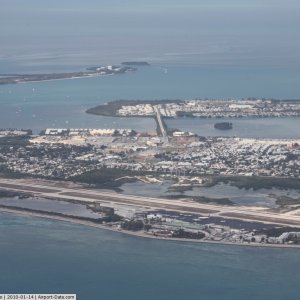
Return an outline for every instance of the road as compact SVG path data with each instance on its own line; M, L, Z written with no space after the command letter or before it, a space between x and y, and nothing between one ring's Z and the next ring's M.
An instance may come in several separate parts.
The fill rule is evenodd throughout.
M162 121L160 112L157 106L155 106L157 105L153 106L154 110L155 110L158 123L163 137L166 142L168 141L168 138L167 133L164 126Z
M138 207L147 210L161 209L181 212L198 214L205 216L216 216L224 218L238 219L248 221L260 222L277 224L300 227L300 209L287 212L281 212L262 207L232 206L227 206L208 204L197 203L190 200L173 200L161 198L145 197L121 194L114 192L104 192L100 190L91 189L70 183L61 183L43 180L19 179L6 179L0 178L0 189L24 192L30 192L35 195L41 197L46 197L52 199L59 199L67 201L93 203L97 202L130 206Z

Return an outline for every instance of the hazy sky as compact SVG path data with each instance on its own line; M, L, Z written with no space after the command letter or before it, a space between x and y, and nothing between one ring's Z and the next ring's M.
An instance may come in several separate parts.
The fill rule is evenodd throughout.
M92 64L95 60L103 62L112 63L127 59L144 59L149 61L244 66L255 65L281 67L300 67L300 0L294 0L181 0L159 0L146 1L140 0L53 0L49 1L31 0L1 0L0 19L0 63L5 61L35 64L59 63L70 64Z

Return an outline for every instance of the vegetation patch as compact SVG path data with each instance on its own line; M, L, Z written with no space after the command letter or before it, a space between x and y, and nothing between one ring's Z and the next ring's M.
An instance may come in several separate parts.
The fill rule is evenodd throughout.
M293 198L283 195L281 196L275 196L276 200L276 204L282 208L286 207L287 206L300 204L300 198L297 199Z
M199 203L212 203L222 205L236 205L235 203L228 198L210 198L202 196L195 196L177 195L168 195L163 197L165 198L177 200L175 199L187 199L192 200Z
M134 176L146 176L154 173L148 172L143 172L127 170L107 168L103 167L103 168L87 172L70 178L68 179L77 182L85 183L89 184L94 185L99 188L118 188L125 183L138 181L139 179Z
M30 137L28 136L6 136L4 137L0 137L0 147L23 147L28 145Z
M194 232L186 231L183 229L178 229L172 233L172 237L174 238L178 238L195 239L201 239L205 237L205 234L201 232Z
M256 234L264 234L268 237L278 237L284 233L287 232L300 232L300 228L296 227L275 227L273 228L257 230L255 233Z
M118 110L123 106L131 106L145 104L149 104L154 105L172 103L179 103L183 101L181 100L176 99L178 100L118 100L112 101L106 104L97 106L89 109L86 112L86 113L105 116L117 116Z
M202 196L197 196L199 197L192 197L193 201L195 201L201 203L212 203L222 205L235 205L235 203L228 198L210 198Z
M10 198L18 197L21 199L27 198L32 196L28 193L22 192L17 192L5 190L1 190L0 188L0 198Z
M239 188L252 189L256 190L261 189L270 189L274 188L285 189L300 189L300 178L286 178L272 177L250 176L219 176L217 177L213 177L210 185L212 186L221 183L230 184Z
M143 221L139 220L128 220L130 221L126 221L122 223L122 226L121 224L122 229L126 230L135 231L139 231L143 229L144 228L144 224Z

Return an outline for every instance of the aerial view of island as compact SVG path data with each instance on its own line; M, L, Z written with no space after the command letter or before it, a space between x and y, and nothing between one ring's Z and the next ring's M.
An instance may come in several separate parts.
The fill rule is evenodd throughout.
M299 300L300 262L300 24L300 2L293 0L220 0L110 1L98 0L74 1L2 0L0 12L0 250L0 300L157 300L266 300Z
M6 197L14 197L19 194L21 201L0 202L1 210L63 219L85 223L131 234L155 238L192 240L206 242L231 243L242 245L272 245L297 246L300 241L300 221L298 217L300 206L300 197L296 198L290 196L289 190L300 190L300 139L260 139L232 137L202 137L192 132L186 132L176 128L169 128L163 118L198 117L239 118L253 116L257 118L291 117L300 117L300 101L253 100L210 100L116 101L87 110L87 113L107 116L154 117L157 127L155 132L143 132L132 129L108 128L47 128L38 135L34 135L31 130L4 129L0 130L1 162L1 171L4 177L0 182L0 187ZM273 199L273 205L242 205L230 197L212 197L187 193L201 187L209 188L221 184L227 184L242 189L270 189L266 196ZM50 203L59 201L75 203L94 213L92 217L74 215L50 210L41 210L37 204L34 209L30 204L36 196ZM143 185L168 185L168 193L164 196L150 197L120 194L123 185L142 181ZM217 123L216 129L231 129L232 123ZM273 193L275 188L281 190L280 194ZM113 190L103 192L102 188Z
M233 128L233 127L232 123L228 122L218 122L220 123L215 123L214 127L217 129L224 130L229 130Z

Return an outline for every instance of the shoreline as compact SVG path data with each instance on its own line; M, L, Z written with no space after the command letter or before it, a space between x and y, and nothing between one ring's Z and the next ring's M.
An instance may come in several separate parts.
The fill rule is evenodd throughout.
M127 107L139 105L162 105L173 104L178 105L183 103L187 101L186 99L158 99L154 100L128 99L119 99L117 100L112 100L104 104L97 105L86 110L86 114L91 114L103 116L118 117L142 117L146 118L150 117L155 118L155 113L149 114L145 114L141 112L138 112L134 114L130 114L124 115L119 113L119 111L123 106ZM234 115L228 114L228 112L224 112L224 115L216 115L214 116L210 114L206 115L194 115L178 109L176 115L162 115L162 119L176 119L180 118L197 119L214 119L218 120L227 119L233 120L240 119L245 119L249 118L258 119L268 118L269 119L273 119L289 117L300 118L300 112L297 114L292 116L287 113L281 112L281 114L272 114L272 110L266 115L256 113L250 114L240 114L243 112L237 112L233 111ZM272 100L274 104L283 103L288 104L293 103L300 104L300 100L296 99L292 101L287 99L279 99L277 100ZM221 101L223 104L230 101L217 99L204 100L210 103L217 103ZM242 100L236 99L231 101L236 102L240 101ZM197 114L197 111L193 111L194 114ZM200 101L200 99L196 99Z
M45 82L56 81L68 80L79 79L95 77L110 76L117 75L119 74L92 74L94 75L78 76L74 77L58 78L49 79L41 80L23 81L18 82L14 82L2 84L0 84L1 87L1 85L18 84L25 84Z
M176 238L160 237L144 233L145 232L138 232L130 231L122 229L122 230L101 224L97 224L91 221L77 219L77 218L73 216L67 217L51 215L46 212L45 213L29 211L24 211L12 208L0 208L0 214L7 214L25 217L29 217L32 216L36 218L40 218L60 221L90 227L107 230L120 233L127 235L141 238L145 238L159 240L170 241L183 242L194 243L222 245L236 246L245 247L253 247L260 248L262 247L300 249L300 245L276 244L247 243L234 243L218 241L201 240L180 238Z
M186 201L173 201L169 199L159 198L144 197L132 195L126 195L113 192L84 188L75 184L71 186L60 183L53 186L51 181L27 179L14 180L10 179L2 179L0 185L2 189L7 190L27 192L31 192L31 194L56 200L83 202L86 203L105 202L109 201L115 204L132 205L146 209L159 209L175 211L182 213L218 216L222 218L236 219L245 221L276 224L284 226L293 226L300 227L300 219L292 213L287 215L281 213L255 206L251 207L247 206L229 206L212 204L208 204Z
M62 73L40 74L15 74L2 76L0 75L0 86L10 84L29 83L58 80L76 79L83 78L87 78L99 76L115 75L119 75L137 71L137 68L130 67L128 66L122 67L118 69L111 67L113 66L107 66L103 70L99 70L95 66L95 70L87 69L89 71L83 71L68 73Z

